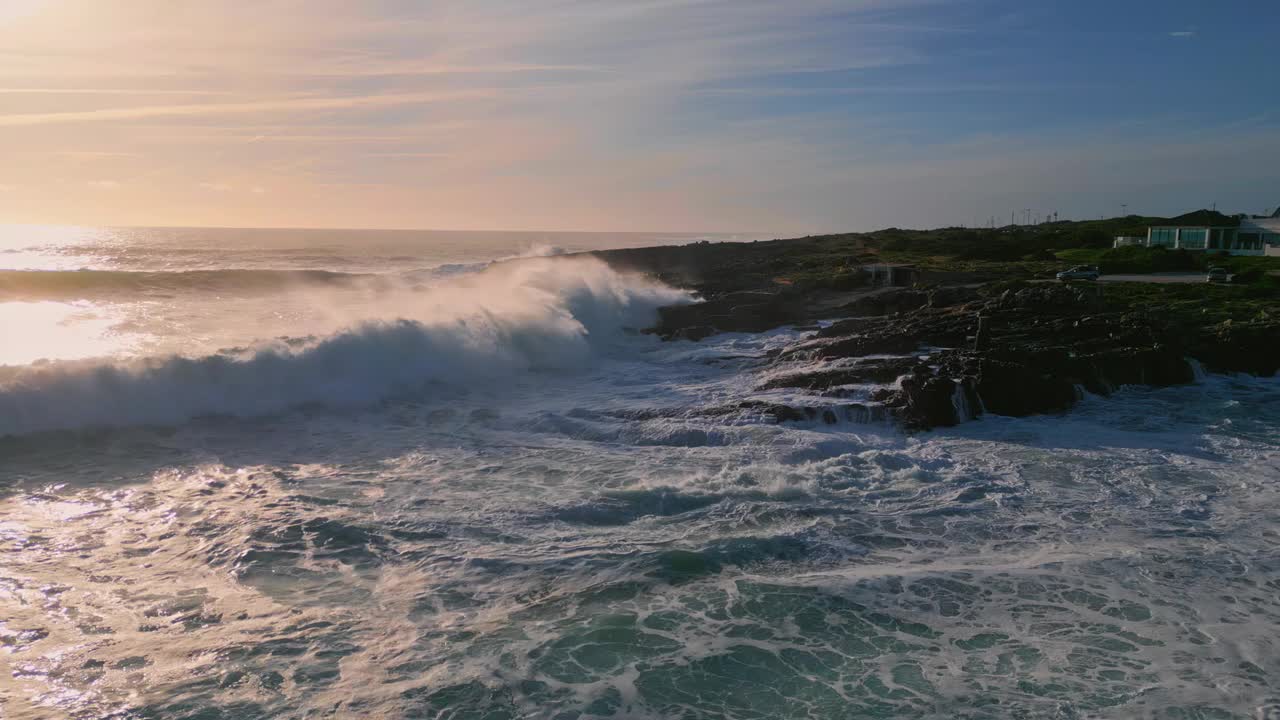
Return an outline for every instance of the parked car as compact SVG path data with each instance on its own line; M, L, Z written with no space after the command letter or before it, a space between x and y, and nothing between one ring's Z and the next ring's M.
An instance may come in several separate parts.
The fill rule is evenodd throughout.
M1084 266L1076 266L1056 274L1056 278L1061 281L1074 280L1085 280L1096 281L1099 277L1100 273L1096 267Z
M1206 277L1206 282L1213 283L1230 283L1232 280L1232 276L1226 268L1218 267L1212 267L1208 269Z

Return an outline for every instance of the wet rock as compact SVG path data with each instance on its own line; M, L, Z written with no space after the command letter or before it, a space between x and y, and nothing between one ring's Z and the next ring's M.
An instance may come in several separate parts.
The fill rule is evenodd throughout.
M880 316L913 311L928 304L930 300L930 293L911 289L900 289L866 295L838 308L838 314L849 316Z
M1216 372L1243 372L1263 376L1272 376L1280 371L1280 323L1265 316L1250 322L1226 322L1201 330L1195 340L1189 354L1201 361L1208 370Z
M928 296L927 306L933 308L942 308L962 305L980 299L981 295L976 288L965 286L949 286L945 287L939 287L929 291Z
M698 414L708 416L722 416L740 414L760 415L775 423L798 422L820 422L830 425L841 422L866 423L883 421L895 416L895 409L877 404L851 403L824 407L810 406L797 406L763 401L749 400L730 405L701 410Z
M659 321L653 331L667 339L702 339L715 332L761 332L785 325L800 322L806 319L803 306L792 298L779 293L755 292L735 292L700 303L664 307L659 309Z
M817 349L815 357L823 359L854 357L877 354L901 354L914 351L921 346L919 335L909 332L884 333L870 333L854 336L829 343Z
M866 360L850 366L812 371L806 371L777 376L764 383L760 389L799 388L814 390L823 390L843 385L862 384L882 384L891 382L908 373L921 362L915 358L891 358Z
M984 360L976 385L977 394L987 412L1003 415L1016 416L1060 412L1070 408L1076 401L1075 385L1070 380L1036 370L1026 365L994 360Z
M669 339L674 340L687 340L697 342L708 337L713 335L717 332L714 327L707 325L695 325L677 329L669 335Z
M953 379L920 373L903 378L901 385L906 401L907 423L909 427L927 428L952 426L960 422L954 400L958 385Z
M945 307L924 306L904 316L854 319L834 323L812 339L780 352L777 359L840 363L771 378L764 388L794 387L821 391L849 384L886 383L902 376L901 385L872 392L870 400L893 409L907 427L919 429L949 426L986 412L1016 416L1067 411L1086 390L1105 395L1126 384L1162 386L1193 382L1193 370L1183 357L1188 354L1187 331L1162 324L1157 313L1109 311L1094 293L1052 284L1006 291L992 300ZM1268 370L1278 354L1267 341L1267 329L1219 327L1202 344L1253 348L1247 365L1254 370ZM1212 366L1241 365L1239 353L1233 349ZM955 348L931 353L925 361L912 355L927 346ZM848 360L881 353L906 357L868 359L852 363ZM943 302L960 301L971 296L959 293ZM1221 336L1234 333L1228 343Z

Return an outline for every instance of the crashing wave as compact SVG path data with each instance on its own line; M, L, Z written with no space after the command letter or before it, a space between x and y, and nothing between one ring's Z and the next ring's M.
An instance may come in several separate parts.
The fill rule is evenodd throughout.
M398 317L366 320L333 335L296 342L273 341L245 350L194 357L177 356L42 363L4 370L0 377L0 436L85 427L177 423L204 415L262 416L313 403L333 407L360 407L405 394L422 394L433 382L461 388L474 383L491 383L521 372L583 368L603 346L619 338L622 329L651 325L658 307L687 299L687 294L634 276L624 276L593 259L545 260L494 267L420 293L404 293Z

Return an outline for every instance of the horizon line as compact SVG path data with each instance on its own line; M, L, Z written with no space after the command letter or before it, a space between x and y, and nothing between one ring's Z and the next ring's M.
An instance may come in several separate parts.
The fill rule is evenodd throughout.
M362 231L385 232L456 232L479 233L543 233L566 234L635 234L716 235L769 235L773 232L706 230L576 230L554 229L482 229L410 227L353 227L345 226L237 225L109 224L40 222L22 222L0 221L0 227L88 228L97 229L156 229L179 230L287 230L310 231ZM792 237L803 237L806 235L795 235Z

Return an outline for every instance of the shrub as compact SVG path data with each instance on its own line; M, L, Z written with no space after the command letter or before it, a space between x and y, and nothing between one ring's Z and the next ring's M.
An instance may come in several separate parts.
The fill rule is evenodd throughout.
M1204 269L1204 256L1181 249L1171 251L1160 247L1130 246L1105 251L1099 258L1099 268L1101 272L1109 274L1121 273L1140 274L1159 272L1194 271Z

